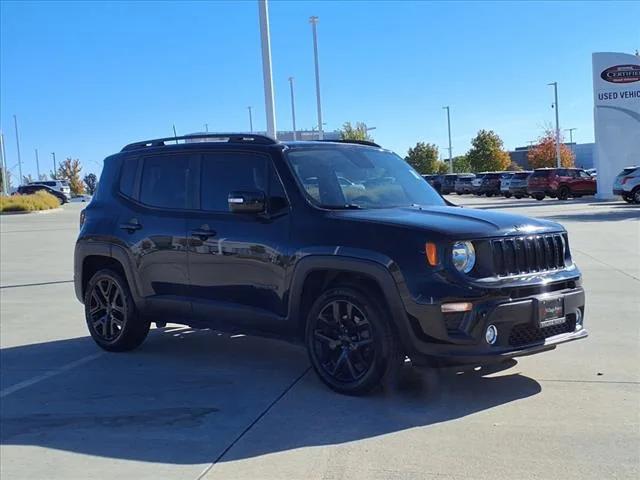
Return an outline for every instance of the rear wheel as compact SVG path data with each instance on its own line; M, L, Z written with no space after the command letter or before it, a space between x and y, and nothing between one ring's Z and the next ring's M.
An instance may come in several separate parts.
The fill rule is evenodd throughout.
M521 195L515 195L515 198L517 199L521 199L524 197Z
M493 193L491 192L486 192L486 197L492 197L493 195Z
M389 385L395 377L404 357L401 353L400 343L390 322L391 320L385 308L378 303L374 295L368 292L347 285L331 288L323 293L314 303L308 315L306 333L306 344L311 364L322 381L330 388L341 393L351 395L359 395L367 393L379 385Z
M126 280L118 273L110 269L103 269L94 274L87 285L84 301L86 322L90 333L95 342L102 348L108 351L126 351L134 349L143 343L150 329L150 322L142 318L137 311Z
M536 200L540 201L544 199L545 197L545 195L540 193L541 194L535 194L534 197Z
M570 190L567 186L562 186L558 191L557 197L559 200L563 200L563 201L568 199L570 195Z
M509 198L513 195L509 192L505 192L504 196L506 197L504 198Z
M640 204L640 187L636 187L633 191L632 193L633 203L638 204Z

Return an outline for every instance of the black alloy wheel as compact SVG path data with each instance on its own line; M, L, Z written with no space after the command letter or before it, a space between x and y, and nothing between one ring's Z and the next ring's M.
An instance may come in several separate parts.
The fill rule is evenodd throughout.
M341 393L353 395L363 394L380 385L388 385L395 375L404 358L394 331L384 308L378 304L373 295L349 286L329 289L318 298L310 310L307 322L306 341L310 360L320 379L332 389Z
M90 333L95 342L102 348L109 351L128 351L137 347L145 340L150 328L150 322L138 315L127 283L121 275L109 269L103 269L93 275L86 288L84 301L86 322Z

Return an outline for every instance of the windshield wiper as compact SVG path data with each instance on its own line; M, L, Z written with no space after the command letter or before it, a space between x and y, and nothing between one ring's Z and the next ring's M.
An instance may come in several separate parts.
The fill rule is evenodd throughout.
M318 205L322 208L333 209L363 209L363 207L359 205L355 204L339 204L335 205L325 204L320 204Z

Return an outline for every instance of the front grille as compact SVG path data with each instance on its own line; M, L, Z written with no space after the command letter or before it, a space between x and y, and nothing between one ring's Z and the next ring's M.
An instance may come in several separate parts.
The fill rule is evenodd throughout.
M534 235L491 240L495 273L499 276L506 276L561 269L565 267L568 254L567 239L564 234L548 234L544 235Z
M559 325L555 325L543 328L539 328L532 324L519 324L514 326L511 331L509 338L509 345L516 347L536 343L542 343L547 338L557 335L573 332L575 329L575 320L572 316L568 316L566 322Z

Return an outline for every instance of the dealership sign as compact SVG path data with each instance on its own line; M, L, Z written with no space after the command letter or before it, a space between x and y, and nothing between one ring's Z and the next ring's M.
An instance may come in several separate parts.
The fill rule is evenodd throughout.
M619 84L624 83L630 83L640 81L640 66L636 65L615 65L617 66L610 67L604 70L600 75L602 79L608 82Z
M594 153L595 165L598 171L597 197L603 199L613 198L612 186L615 178L622 169L630 165L640 164L640 57L636 55L609 52L609 53L593 53L594 125L595 148Z

